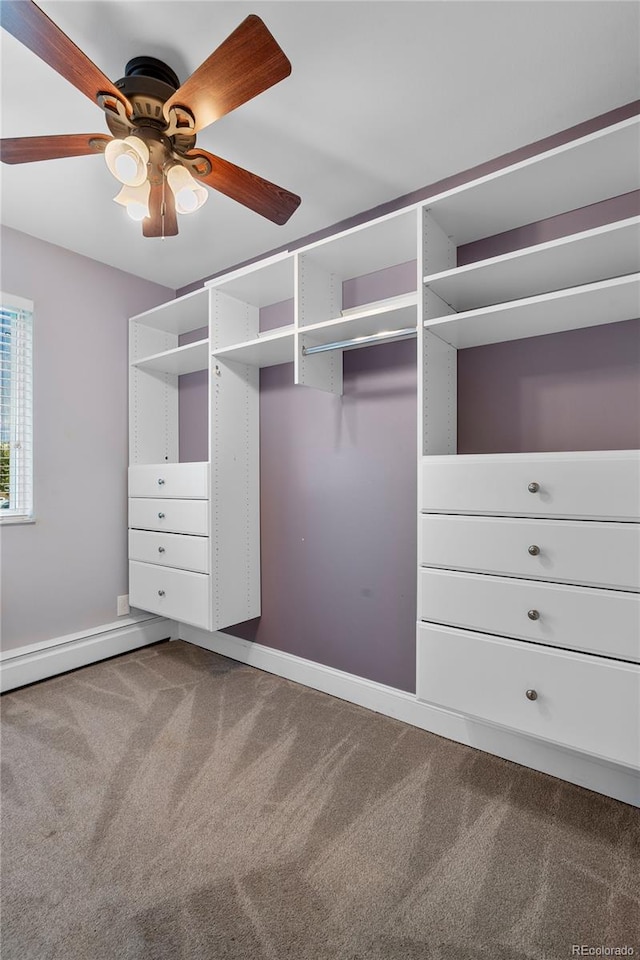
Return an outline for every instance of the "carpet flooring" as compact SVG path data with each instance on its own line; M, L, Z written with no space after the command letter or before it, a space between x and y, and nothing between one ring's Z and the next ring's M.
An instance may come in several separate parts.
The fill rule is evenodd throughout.
M640 811L181 642L160 644L4 695L2 703L2 960L559 960L626 946L640 956ZM576 954L577 947L599 951Z

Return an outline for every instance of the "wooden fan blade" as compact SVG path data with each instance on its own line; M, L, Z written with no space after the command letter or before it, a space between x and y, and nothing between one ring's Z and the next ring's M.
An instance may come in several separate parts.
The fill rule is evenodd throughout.
M195 118L195 132L199 131L224 115L253 98L290 74L291 64L261 19L255 15L249 15L238 27L207 59L164 104L164 116L169 122L171 107L185 107Z
M17 164L102 153L106 145L112 138L103 134L73 134L68 135L15 138L0 139L0 161L9 164Z
M232 163L198 148L180 156L195 178L277 224L282 225L287 222L302 201L300 197Z
M127 117L132 115L131 104L116 87L32 0L3 0L0 4L0 24L6 30L94 102L100 93L107 94L124 105Z
M174 236L178 234L178 227L174 196L170 188L165 184L152 184L149 199L150 216L142 221L144 237L163 237Z

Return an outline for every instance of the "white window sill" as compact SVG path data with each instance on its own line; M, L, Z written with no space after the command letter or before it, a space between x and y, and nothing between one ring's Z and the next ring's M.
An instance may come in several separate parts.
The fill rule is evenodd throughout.
M14 516L0 516L0 526L9 525L34 524L36 521L36 517Z

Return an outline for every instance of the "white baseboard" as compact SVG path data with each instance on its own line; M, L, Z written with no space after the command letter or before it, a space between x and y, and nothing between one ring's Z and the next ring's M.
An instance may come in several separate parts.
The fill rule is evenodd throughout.
M4 692L142 647L176 635L177 629L175 622L162 617L133 618L99 626L83 632L65 636L5 652L0 657L0 691Z
M640 806L640 774L635 770L470 718L422 702L413 694L220 632L211 632L178 623L178 636L185 641L377 712L410 724L438 735L498 756L635 806Z

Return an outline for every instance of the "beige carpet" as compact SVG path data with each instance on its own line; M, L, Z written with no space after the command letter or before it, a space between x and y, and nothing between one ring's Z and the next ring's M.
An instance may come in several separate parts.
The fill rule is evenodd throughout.
M165 643L3 696L2 771L2 960L386 960L567 960L574 944L596 947L632 946L639 957L640 814L637 810L180 642Z

